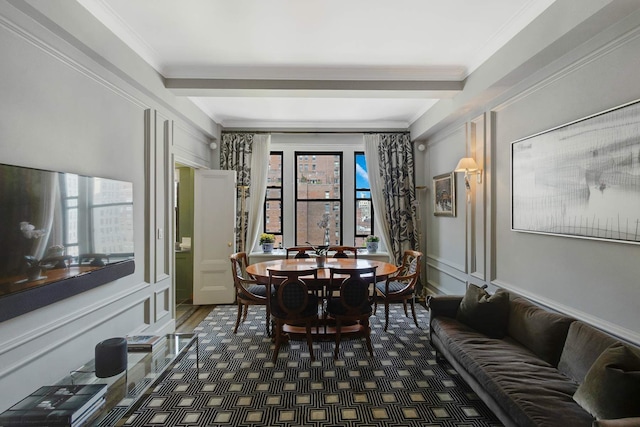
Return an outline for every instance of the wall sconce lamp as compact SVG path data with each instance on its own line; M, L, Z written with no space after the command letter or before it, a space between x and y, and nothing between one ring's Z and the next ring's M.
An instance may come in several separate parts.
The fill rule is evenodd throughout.
M468 157L466 158L462 158L454 170L456 172L465 172L465 185L468 191L470 188L468 175L473 174L477 174L477 183L481 184L482 180L482 171L477 164L473 158Z

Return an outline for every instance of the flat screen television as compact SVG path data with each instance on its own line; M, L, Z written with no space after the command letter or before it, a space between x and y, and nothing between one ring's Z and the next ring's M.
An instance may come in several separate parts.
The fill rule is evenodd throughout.
M133 196L133 184L129 182L9 165L0 163L0 322L9 319L133 273L134 269Z

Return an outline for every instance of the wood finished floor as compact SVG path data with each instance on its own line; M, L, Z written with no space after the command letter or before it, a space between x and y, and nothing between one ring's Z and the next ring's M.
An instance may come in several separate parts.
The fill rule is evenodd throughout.
M181 333L189 333L193 332L194 328L198 326L207 315L211 312L215 305L204 305L200 306L193 306L194 310L187 316L189 317L184 316L176 320L176 332Z

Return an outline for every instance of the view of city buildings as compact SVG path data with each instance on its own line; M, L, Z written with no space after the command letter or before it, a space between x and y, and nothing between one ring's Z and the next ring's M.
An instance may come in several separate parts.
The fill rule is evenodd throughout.
M300 245L309 242L314 245L322 245L326 244L335 245L341 244L342 202L342 153L301 153L296 153L296 244ZM320 226L324 214L329 214L329 219L327 223L328 233L328 243L325 239L325 229Z

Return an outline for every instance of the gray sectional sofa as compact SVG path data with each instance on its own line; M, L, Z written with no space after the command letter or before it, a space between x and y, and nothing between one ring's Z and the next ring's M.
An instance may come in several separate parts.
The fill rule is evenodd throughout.
M438 358L444 357L506 426L559 426L566 427L589 426L640 426L640 373L640 352L635 346L623 345L616 339L582 322L561 314L548 311L521 297L512 297L502 290L490 295L483 289L470 285L466 296L432 296L427 300L430 311L430 338Z

